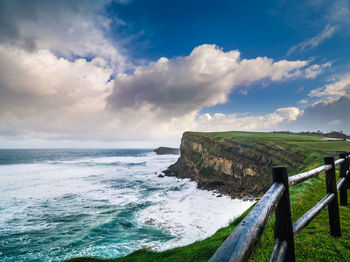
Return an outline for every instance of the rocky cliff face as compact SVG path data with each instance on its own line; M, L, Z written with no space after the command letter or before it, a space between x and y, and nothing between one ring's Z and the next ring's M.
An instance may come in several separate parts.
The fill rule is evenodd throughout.
M271 185L271 167L275 165L284 165L289 167L292 163L280 157L282 151L288 152L283 147L266 145L266 150L246 144L237 142L222 143L215 141L200 133L185 132L182 138L180 150L181 155L177 162L169 167L164 173L169 176L175 176L181 178L189 178L197 182L199 188L210 190L216 190L223 194L227 194L234 198L256 198L264 194Z
M157 148L152 151L154 152L158 155L164 155L168 154L179 155L180 153L180 152L179 148L162 147Z

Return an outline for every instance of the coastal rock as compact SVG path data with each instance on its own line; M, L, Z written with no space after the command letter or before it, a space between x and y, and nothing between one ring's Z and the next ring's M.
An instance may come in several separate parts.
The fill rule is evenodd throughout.
M263 195L271 185L272 181L271 176L271 168L275 165L284 165L291 168L297 161L296 156L288 155L288 151L281 147L276 147L265 144L244 143L235 141L227 141L219 142L212 139L204 133L186 132L183 135L180 148L181 154L177 162L163 172L168 176L174 176L180 178L189 178L197 183L199 188L209 190L215 190L221 194L229 195L233 198L255 199Z
M165 154L179 155L180 153L180 149L178 148L163 147L159 147L159 148L153 150L153 152L154 152L158 155L167 155Z

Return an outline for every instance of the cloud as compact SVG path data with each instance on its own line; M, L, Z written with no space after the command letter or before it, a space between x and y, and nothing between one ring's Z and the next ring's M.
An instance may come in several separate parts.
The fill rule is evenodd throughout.
M320 130L328 132L334 130L343 131L349 134L350 130L349 114L350 110L350 74L346 74L339 79L339 80L316 89L312 90L309 94L310 97L319 99L309 106L296 117L295 121L289 121L288 124L285 120L278 125L282 129L288 129L294 131L313 131Z
M160 118L177 117L189 112L196 113L204 107L226 103L230 93L235 91L246 92L250 85L258 81L266 80L273 81L285 81L290 79L306 77L314 77L321 71L319 66L315 72L314 65L307 68L308 62L304 61L289 61L285 60L277 61L264 57L258 57L254 59L241 59L239 51L235 50L226 52L214 45L202 45L193 49L189 56L177 57L172 59L162 58L145 66L137 67L133 74L120 74L116 77L112 93L108 98L108 108L117 112L131 109L135 111L144 109Z
M331 64L332 63L328 62L321 65L315 64L309 67L305 70L305 78L314 78L321 73L324 69L325 68L331 67Z
M346 30L342 31L345 33L348 31L348 27L350 23L350 4L348 0L337 0L335 1L328 1L325 5L326 10L328 10L327 18L331 23L335 23L340 25Z
M241 87L247 88L252 83L265 79L272 81L282 81L299 77L306 77L307 61L275 61L267 58L241 59L238 51L225 52L213 45L205 45L195 48L189 56L170 59L162 58L145 66L136 68L135 73L128 75L119 73L113 81L113 70L105 59L97 57L89 61L85 59L70 60L58 57L47 49L29 51L22 48L5 46L0 46L0 134L4 136L13 136L25 138L68 139L82 140L86 139L101 140L136 140L161 139L179 137L183 131L202 127L209 128L200 116L197 124L198 112L204 107L227 101L229 93ZM281 109L271 114L254 119L266 127L284 119L293 119L292 115L298 113L293 109ZM247 129L251 129L255 125L228 116L225 121L227 129L234 119L237 123L232 124L230 130L247 124Z
M2 0L0 7L0 136L21 139L40 139L103 140L107 141L118 140L144 140L178 138L186 130L213 130L217 128L251 130L261 127L267 130L284 121L292 121L299 113L296 108L284 108L263 116L244 117L218 114L211 116L198 115L202 108L227 102L231 92L247 93L251 84L261 81L286 81L299 78L314 78L323 71L324 65L312 65L307 61L274 60L266 57L242 59L238 50L225 51L214 45L203 45L195 47L189 56L170 58L162 58L147 65L136 67L129 62L131 60L118 42L108 37L110 22L104 15L105 7L111 1L36 1Z
M333 35L336 31L336 27L328 24L329 25L326 25L323 31L317 35L298 44L289 49L287 56L291 55L293 53L298 52L302 52L307 51L316 47L321 44L324 40L333 36Z
M148 112L148 108L140 108L137 113L132 110L120 112L112 112L106 109L106 99L111 92L114 80L110 80L113 74L113 70L103 58L98 57L91 60L81 59L73 61L63 58L58 58L51 51L44 49L33 51L12 47L0 46L0 136L19 139L43 138L41 139L101 140L142 140L170 138L180 135L182 131L191 125L195 117L193 113L185 113L177 118L173 117L167 121L160 121Z
M38 136L42 133L46 136L65 135L71 133L75 135L90 129L99 130L98 124L106 120L103 113L105 105L105 99L112 84L109 78L113 71L106 65L106 61L101 58L96 58L89 62L84 59L79 59L73 62L63 58L58 58L48 50L41 50L30 52L21 49L0 47L0 131L3 135L4 130L10 130L14 133Z
M334 119L336 120L331 120L333 121L329 122L329 125L333 126L337 126L341 124L343 122L339 119Z
M274 112L266 115L254 116L249 116L241 117L237 114L225 114L217 113L213 115L207 114L200 115L193 129L197 131L229 131L233 130L248 131L272 131L276 129L280 123L284 122L288 122L295 119L299 114L299 109L295 107L289 107L287 108L279 108Z
M350 94L350 74L346 74L340 78L340 80L316 89L312 90L309 94L310 97L338 97L342 96L346 94Z
M350 95L345 95L335 99L324 99L319 101L308 107L298 116L296 120L287 123L283 122L281 123L280 127L294 131L315 131L320 130L328 132L334 130L343 131L348 134L350 131L349 113L350 111Z
M128 67L128 63L123 50L116 42L106 36L109 31L110 20L102 15L105 7L111 0L91 1L68 1L70 0L52 1L39 0L35 1L15 0L2 0L0 3L0 44L19 47L31 51L42 49L47 49L57 55L73 60L79 57L101 57L110 63L116 69L121 70Z

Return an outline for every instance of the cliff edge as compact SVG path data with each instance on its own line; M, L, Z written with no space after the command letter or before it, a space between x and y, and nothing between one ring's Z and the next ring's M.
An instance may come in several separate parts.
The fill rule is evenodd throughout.
M283 165L292 170L303 162L306 152L299 148L291 150L292 145L278 141L278 137L274 139L273 135L268 133L233 132L211 133L185 132L182 137L180 149L181 154L177 162L163 172L168 176L174 176L180 178L189 178L197 182L199 188L209 190L215 190L223 194L229 195L233 198L246 198L251 199L258 198L264 194L271 185L271 166Z

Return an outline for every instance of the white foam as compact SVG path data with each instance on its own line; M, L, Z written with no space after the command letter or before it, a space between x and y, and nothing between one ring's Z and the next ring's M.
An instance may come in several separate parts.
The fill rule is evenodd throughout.
M69 211L71 214L75 214L98 211L82 209L83 201L104 201L106 205L121 206L130 204L151 203L149 206L139 212L135 222L142 226L146 225L160 229L175 237L167 242L152 242L147 239L133 243L118 243L118 246L130 252L143 246L152 247L156 250L162 250L191 243L209 236L246 210L254 202L245 202L224 197L217 198L212 192L197 189L196 184L186 179L178 179L171 177L159 178L155 173L159 173L177 160L178 156L172 155L157 155L153 153L149 153L136 156L97 157L47 163L25 164L0 166L0 233L15 233L50 227L55 227L59 224L52 223L51 224L28 222L32 219L39 218L46 213L45 202L57 207L56 213ZM83 255L100 255L107 251L114 256L124 255L109 243L107 247L91 246ZM74 200L62 203L62 199L66 196L74 196ZM127 165L137 163L146 163L143 165ZM95 223L105 223L109 221L96 221ZM151 187L156 190L146 190ZM79 251L72 251L73 255Z
M141 211L139 218L140 222L154 225L172 235L176 236L176 239L154 246L155 250L164 250L176 246L180 246L192 243L197 240L203 239L212 235L220 228L228 225L230 221L242 214L248 208L254 203L250 201L233 200L225 196L219 198L211 192L197 189L195 182L187 182L184 190L178 191L168 191L165 196L159 197L149 197L155 204Z
M95 158L87 157L82 157L77 159L71 160L52 161L49 163L59 164L57 163L66 164L82 164L86 163L99 164L122 163L126 164L150 162L153 160L160 162L167 162L175 160L180 156L174 155L157 155L153 152L147 152L149 153L145 153L134 156L128 156L130 155L123 156L119 156L97 157L93 157Z

